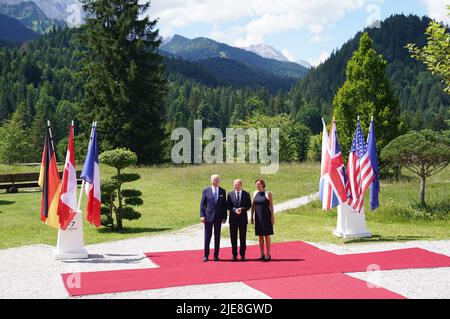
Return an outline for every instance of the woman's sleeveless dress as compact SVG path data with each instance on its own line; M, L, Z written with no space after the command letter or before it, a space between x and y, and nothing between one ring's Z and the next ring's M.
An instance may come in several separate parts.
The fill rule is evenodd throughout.
M266 196L266 192L256 192L253 199L255 210L255 232L256 236L266 236L274 234L273 230L273 226L271 220L271 213L269 203L269 201Z

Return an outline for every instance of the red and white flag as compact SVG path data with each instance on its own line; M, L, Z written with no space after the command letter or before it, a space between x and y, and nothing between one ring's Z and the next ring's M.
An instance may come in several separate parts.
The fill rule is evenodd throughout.
M64 231L68 226L77 212L77 185L76 166L74 148L74 128L73 123L71 125L65 164L62 182L58 212L60 227Z

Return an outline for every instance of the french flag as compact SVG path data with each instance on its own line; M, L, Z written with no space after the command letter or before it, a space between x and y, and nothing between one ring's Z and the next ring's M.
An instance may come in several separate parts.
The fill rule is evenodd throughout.
M100 182L99 166L98 153L98 147L96 129L96 123L94 123L92 129L91 137L90 141L87 155L84 164L81 176L81 179L85 181L86 185L86 192L88 197L87 204L86 214L88 222L94 225L98 228L101 225L100 220L101 203Z

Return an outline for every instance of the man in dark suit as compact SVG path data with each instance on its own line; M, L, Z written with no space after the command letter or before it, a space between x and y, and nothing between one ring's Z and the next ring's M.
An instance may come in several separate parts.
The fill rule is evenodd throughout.
M212 185L203 190L200 206L200 221L205 224L204 241L204 256L203 261L207 262L209 258L210 246L213 230L214 228L214 260L217 261L219 260L221 225L225 223L227 219L226 196L226 192L223 188L219 187L220 179L219 175L213 175L211 178Z
M230 212L230 217L229 221L230 225L230 234L232 246L232 260L236 262L238 253L237 246L237 241L238 233L239 231L240 245L240 252L241 260L245 262L246 242L246 237L248 221L247 212L251 207L251 201L250 194L242 189L242 181L238 179L234 181L234 191L230 192L227 197L227 208Z

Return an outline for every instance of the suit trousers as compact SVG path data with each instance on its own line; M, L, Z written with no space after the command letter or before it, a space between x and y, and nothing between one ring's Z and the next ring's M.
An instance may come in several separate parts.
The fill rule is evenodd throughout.
M214 230L214 257L219 257L221 232L222 222L222 220L220 219L216 219L212 222L205 222L204 241L204 254L206 258L209 258L210 250L210 244L213 232Z
M237 247L237 243L238 233L239 231L240 247L240 255L241 257L245 257L246 249L246 243L247 223L243 220L245 219L242 218L247 216L242 216L232 221L230 221L230 233L232 248L232 253L234 257L237 257L238 252Z

